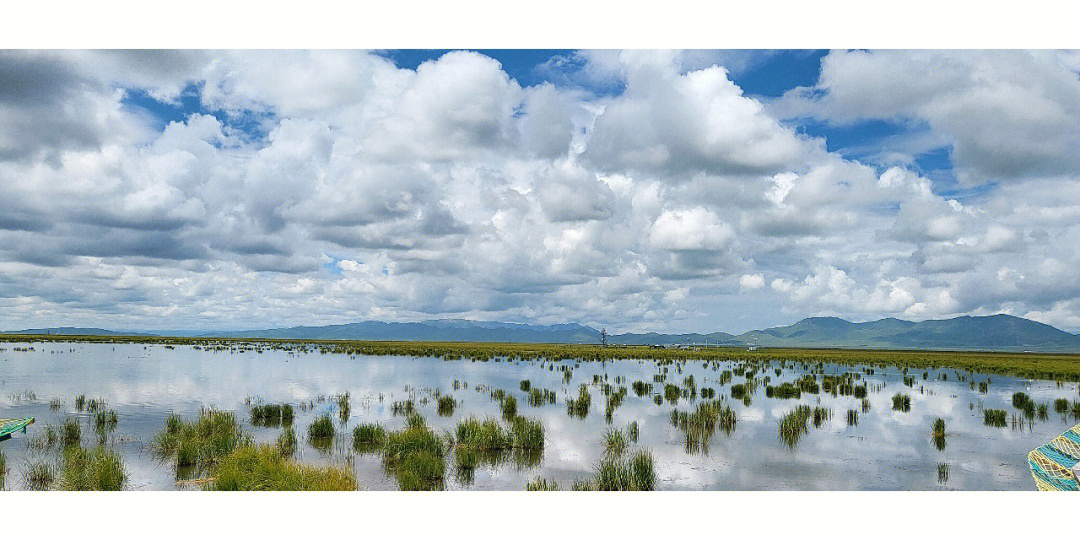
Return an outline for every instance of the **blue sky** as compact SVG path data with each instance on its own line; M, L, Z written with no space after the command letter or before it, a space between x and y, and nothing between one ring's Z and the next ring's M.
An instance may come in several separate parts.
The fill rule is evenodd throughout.
M745 57L735 69L729 68L729 75L745 94L764 101L781 97L786 92L798 87L812 88L820 77L821 59L829 52L824 50L745 50L730 53ZM883 169L895 164L881 158L880 153L890 150L892 143L927 132L927 126L905 121L877 119L851 122L835 123L807 118L790 118L785 122L807 136L823 138L829 150ZM207 108L200 99L201 87L191 83L174 101L159 101L140 88L127 88L123 104L147 111L163 126L170 122L182 122L193 114L208 114L255 139L266 137L265 115L240 114ZM476 52L497 60L507 74L524 87L548 83L566 86L570 80L551 75L558 73L569 76L581 63L567 60L574 57L574 50L481 49ZM933 180L935 189L947 195L961 199L973 193L958 188L952 172L948 145L931 148L913 155L912 167ZM414 70L423 62L436 61L451 49L410 49L379 51L380 55L390 60L399 68ZM600 85L574 78L574 85L599 95L613 95L622 91L622 85Z
M1080 59L1071 51L731 51L409 50L405 51L12 51L0 53L0 69L14 84L0 85L0 244L0 328L61 326L173 329L251 328L373 320L456 318L544 323L579 322L616 331L743 331L825 314L861 321L891 316L913 320L1005 312L1080 331L1080 252L1074 240L1080 232Z

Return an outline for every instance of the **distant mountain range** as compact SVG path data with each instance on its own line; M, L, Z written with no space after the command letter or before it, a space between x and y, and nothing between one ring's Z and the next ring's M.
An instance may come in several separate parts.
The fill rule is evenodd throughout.
M1063 331L1049 325L1010 315L994 315L915 322L889 318L869 322L855 323L834 317L810 317L791 325L747 332L740 335L717 332L706 334L629 333L608 335L608 344L679 345L702 344L735 346L794 347L1029 351L1052 352L1080 352L1080 336ZM243 337L252 338L504 342L529 343L600 343L600 330L578 324L539 325L447 319L419 322L386 322L370 321L328 326L303 326L261 330L203 333L167 332L168 335L188 335L202 337ZM120 332L91 328L52 328L14 331L18 334L91 335L134 335L130 332ZM155 331L138 335L167 335Z

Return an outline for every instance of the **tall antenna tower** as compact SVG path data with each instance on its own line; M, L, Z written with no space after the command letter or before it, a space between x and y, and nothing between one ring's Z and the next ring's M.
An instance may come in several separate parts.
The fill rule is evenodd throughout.
M603 328L601 332L601 343L602 347L606 347L607 343L607 335L606 328Z

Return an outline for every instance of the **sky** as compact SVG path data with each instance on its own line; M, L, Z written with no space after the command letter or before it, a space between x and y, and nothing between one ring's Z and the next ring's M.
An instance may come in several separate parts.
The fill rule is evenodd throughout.
M566 50L250 51L0 51L0 329L78 325L131 330L216 330L452 318L549 324L575 322L616 331L741 331L790 323L808 316L838 316L857 321L891 317L913 320L1008 313L1080 332L1080 53L1073 51L578 51Z

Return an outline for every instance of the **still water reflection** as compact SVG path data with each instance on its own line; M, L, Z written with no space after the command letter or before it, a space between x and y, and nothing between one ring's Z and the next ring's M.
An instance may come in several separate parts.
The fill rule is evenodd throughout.
M1051 408L1048 417L1000 427L984 426L982 409L996 408L1020 415L1010 402L1014 392L1027 392L1038 404L1077 397L1077 385L974 374L974 381L992 381L984 394L953 370L910 371L915 382L908 388L899 370L878 368L858 375L869 387L867 411L855 396L803 393L799 399L768 398L760 386L747 401L732 399L730 387L745 379L721 375L732 363L685 362L662 366L648 359L601 362L477 362L405 357L369 357L282 350L248 351L209 351L187 346L128 344L35 343L0 345L0 418L37 417L27 435L0 442L8 467L4 489L24 489L23 471L33 457L27 443L36 431L78 417L89 427L89 413L76 411L76 395L101 399L118 415L107 441L123 454L132 489L157 490L184 489L170 463L162 463L152 451L153 438L171 412L192 419L206 406L234 411L257 441L273 442L282 429L250 424L248 407L253 403L292 403L298 408L294 425L300 437L297 459L315 463L343 463L355 468L361 489L398 489L376 455L352 450L351 429L360 422L380 422L389 429L399 429L406 420L391 413L392 403L410 398L435 432L452 429L465 416L500 417L499 404L489 396L495 388L517 397L519 414L542 421L547 432L543 454L525 459L485 459L470 475L447 473L446 489L518 490L537 475L556 480L563 487L589 475L602 454L604 431L637 422L640 434L637 445L651 450L655 458L659 489L794 489L919 490L932 489L1033 490L1025 454L1076 422ZM671 422L672 409L690 410L702 399L655 403L664 386L653 378L667 367L666 382L679 385L692 374L697 389L712 388L738 418L733 430L718 430L704 445L687 445L683 432ZM813 422L792 448L778 437L779 419L800 404L829 409L830 417ZM334 415L340 437L324 449L306 443L307 424L324 412ZM629 388L635 380L653 384L650 393L640 398L632 389L607 421L604 396L595 380ZM806 375L805 368L789 362L778 376L776 363L757 372L771 377L773 386ZM592 399L585 418L568 415L566 399L577 397L581 384L588 384ZM531 406L520 381L557 393L554 404ZM451 417L436 415L435 390L460 401ZM349 392L350 408L342 424L333 395ZM901 391L911 396L909 412L893 410L892 396ZM946 421L946 438L933 438L931 425L938 416ZM859 367L825 365L825 373L857 372ZM95 430L83 427L84 444L94 444ZM566 383L563 370L572 368L572 378ZM857 410L857 420L851 423L848 410Z

